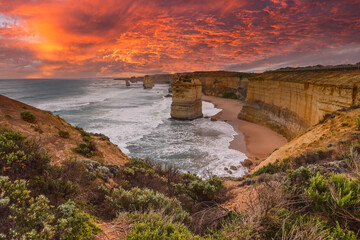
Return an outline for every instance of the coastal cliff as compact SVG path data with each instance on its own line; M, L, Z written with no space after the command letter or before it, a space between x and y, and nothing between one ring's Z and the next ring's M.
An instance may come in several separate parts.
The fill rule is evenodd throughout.
M325 71L321 72L271 72L265 73L250 79L247 93L246 104L239 115L240 119L261 124L271 128L276 131L291 139L303 132L311 126L316 124L323 119L325 115L340 109L360 104L360 71Z
M245 100L246 93L248 84L248 77L254 76L254 74L237 72L215 71L211 71L207 72L195 72L191 74L196 78L199 79L202 85L202 90L205 95L211 96L222 97L226 96L226 94L230 94L239 99Z

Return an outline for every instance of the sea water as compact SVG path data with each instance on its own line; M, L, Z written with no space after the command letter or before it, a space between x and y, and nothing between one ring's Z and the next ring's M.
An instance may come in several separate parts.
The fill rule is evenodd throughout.
M241 166L241 162L248 157L243 153L229 148L230 143L236 134L232 126L222 121L212 121L208 118L202 118L191 121L181 121L170 119L171 98L165 97L168 93L168 85L164 84L155 85L153 89L143 89L142 84L133 84L127 88L124 81L108 79L13 79L9 80L0 80L0 94L26 103L41 109L50 111L55 115L59 115L74 126L79 126L90 132L103 133L126 154L131 157L148 158L163 165L172 165L184 172L190 171L204 177L213 174L220 176L243 176L247 170ZM215 108L213 104L203 101L203 113L205 117L210 117L222 110ZM231 166L236 166L237 170L226 171Z

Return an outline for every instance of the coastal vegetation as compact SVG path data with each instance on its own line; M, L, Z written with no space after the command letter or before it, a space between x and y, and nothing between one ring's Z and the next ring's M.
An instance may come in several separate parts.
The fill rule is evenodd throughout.
M29 111L23 111L22 113L21 111L21 115L20 113L22 119L28 122L33 123L37 120L36 119L34 115Z
M238 97L235 93L231 92L228 92L223 94L223 98L234 99L238 99Z
M69 138L70 136L69 132L67 131L59 130L58 133L60 137L65 138Z
M132 226L126 239L357 239L360 225L360 200L360 143L356 138L344 145L341 160L333 162L331 157L334 153L330 151L315 151L296 158L289 158L264 167L240 181L245 182L255 190L256 198L249 202L248 210L241 212L224 211L219 205L229 197L221 179L213 175L204 180L190 173L180 174L175 168L157 165L146 159L132 159L121 168L116 166L87 160L64 160L61 166L50 165L50 156L43 153L37 143L29 140L18 132L1 129L0 136L0 157L1 161L0 194L1 230L0 238L7 239L30 238L35 239L91 239L101 230L97 222L119 218L124 218ZM327 162L322 165L317 162Z

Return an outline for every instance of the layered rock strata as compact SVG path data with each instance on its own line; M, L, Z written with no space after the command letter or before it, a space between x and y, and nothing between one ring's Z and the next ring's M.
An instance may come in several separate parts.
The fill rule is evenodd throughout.
M291 139L311 126L316 124L323 119L325 115L340 109L349 107L360 104L360 71L341 71L337 72L302 72L280 73L265 73L251 79L248 87L246 100L247 104L243 108L238 118L245 120L261 124L271 128Z
M203 116L202 111L202 99L201 101L202 93L202 87L201 82L197 79L190 75L178 75L178 79L173 84L171 111L171 117L175 119L182 120L192 120L197 118L201 118Z
M144 75L143 85L144 89L150 89L154 86L154 82L151 76L147 75L145 77Z
M189 75L193 76L198 79L199 79L202 84L202 90L204 94L209 96L224 97L225 94L235 94L238 99L245 100L247 89L248 81L248 77L254 75L254 74L235 72L216 71L212 72L202 72L186 73Z

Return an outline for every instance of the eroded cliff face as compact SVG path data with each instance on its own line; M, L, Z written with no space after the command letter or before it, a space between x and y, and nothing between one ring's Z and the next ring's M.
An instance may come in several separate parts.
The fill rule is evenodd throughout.
M239 115L239 118L245 120L261 124L269 127L284 135L289 139L293 138L311 126L316 124L325 117L324 116L337 110L355 105L360 104L360 71L334 72L301 72L281 73L269 72L250 79L246 99L247 104Z
M237 95L241 99L245 100L248 82L248 74L233 72L217 71L219 72L193 72L195 78L199 79L202 84L202 89L204 94L210 96L223 97L227 93L233 93Z
M255 75L253 74L237 72L215 71L210 71L208 72L203 72L183 73L173 74L172 77L171 84L172 86L177 79L179 74L186 76L191 76L197 79L201 82L202 86L202 92L206 95L211 96L222 97L226 94L234 94L240 99L245 100L248 83L248 77ZM170 77L167 75L163 75L168 79Z
M192 120L203 116L202 111L202 99L201 101L202 93L201 82L197 79L192 76L186 75L179 75L173 86L173 90L171 110L171 117L175 119L184 120Z

